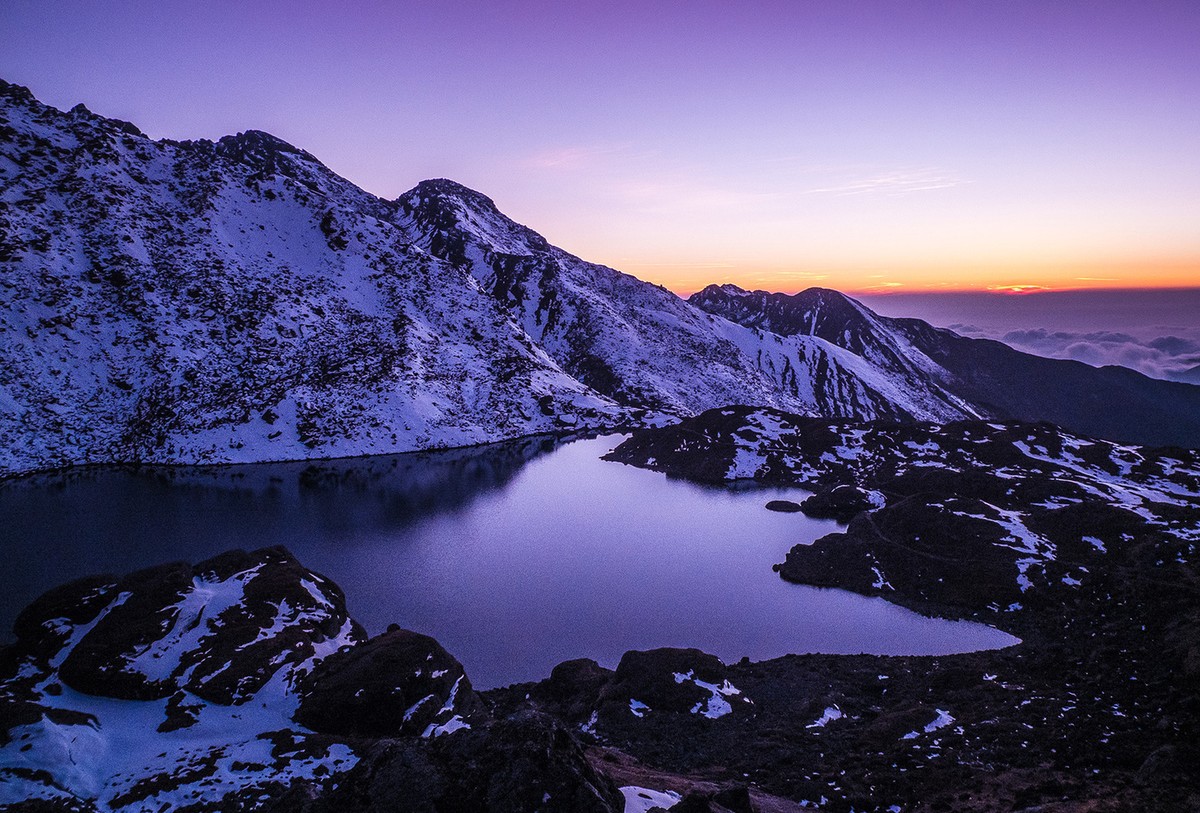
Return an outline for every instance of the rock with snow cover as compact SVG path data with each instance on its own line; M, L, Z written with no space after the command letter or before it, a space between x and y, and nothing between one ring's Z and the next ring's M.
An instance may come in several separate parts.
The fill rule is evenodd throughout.
M24 652L38 669L54 667L64 684L82 693L134 700L155 700L185 691L211 702L229 705L244 702L282 670L287 675L304 670L324 656L363 638L362 629L348 617L340 588L328 580L303 568L289 552L279 547L248 553L235 550L193 566L182 563L157 566L119 578L91 577L51 591L28 607L15 622L16 652Z
M716 656L694 649L661 648L647 651L631 651L624 654L611 680L604 688L600 697L602 714L608 718L628 721L629 716L640 719L652 715L667 714L688 714L715 720L735 712L746 713L752 709L752 701L726 679L726 667Z
M0 808L31 812L45 809L101 811L368 810L619 811L620 792L588 764L574 735L554 720L526 713L493 718L472 688L460 664L431 638L397 628L366 642L360 627L347 616L341 590L279 548L222 554L198 565L169 564L125 576L88 578L45 593L18 617L16 643L0 649Z
M705 481L750 478L775 484L801 486L818 492L804 507L832 514L834 506L853 518L845 531L793 548L777 569L785 579L814 585L843 587L921 608L995 617L1018 611L1035 601L1058 601L1130 558L1153 557L1171 577L1186 580L1200 516L1200 453L1180 449L1131 447L1072 435L1051 425L965 421L946 424L826 421L765 409L738 407L710 411L672 426L639 431L609 454L610 459Z

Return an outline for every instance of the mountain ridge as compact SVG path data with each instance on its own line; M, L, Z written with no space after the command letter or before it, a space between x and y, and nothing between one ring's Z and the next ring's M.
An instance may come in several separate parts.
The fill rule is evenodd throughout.
M839 418L936 421L1002 416L1059 421L1075 431L1140 442L1200 445L1200 423L1169 426L1175 414L1200 414L1200 393L1166 399L1139 379L1104 374L1104 385L1131 393L1117 418L1088 428L1069 410L1045 414L1003 392L1031 357L984 347L914 320L888 320L839 293L815 288L796 302L823 306L808 331L787 329L782 307L763 317L724 311L710 286L707 306L610 268L586 262L504 215L489 197L448 179L426 180L392 201L376 197L335 174L309 153L257 129L211 141L150 140L135 125L96 115L81 105L66 113L40 103L25 88L0 82L0 355L0 475L84 463L125 462L193 463L325 458L475 444L545 432L657 422L733 403ZM1158 433L1149 438L1120 436L1137 405L1145 404ZM1100 389L1095 374L1074 372L1074 387ZM996 370L970 370L977 356Z

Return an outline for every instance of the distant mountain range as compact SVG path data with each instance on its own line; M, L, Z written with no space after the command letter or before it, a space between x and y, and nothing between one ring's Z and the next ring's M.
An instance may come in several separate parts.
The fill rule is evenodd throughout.
M449 180L426 181L394 201L375 197L334 174L309 154L257 130L212 141L152 141L131 124L94 115L81 105L66 113L39 103L26 89L0 81L0 433L0 474L95 462L236 462L344 456L472 444L548 431L659 422L730 404L765 406L825 417L940 421L979 417L1052 421L1077 432L1130 442L1200 446L1200 387L1154 380L1121 368L1097 368L1022 354L996 342L968 339L916 320L882 318L839 292L813 289L791 297L713 285L686 301L660 287L572 256L502 214L490 199Z
M744 291L734 285L710 286L690 298L690 303L741 324L784 336L803 334L817 337L848 349L880 368L932 376L934 383L984 417L1033 421L1047 421L1084 435L1138 444L1200 446L1200 386L1153 379L1121 366L1094 367L1077 361L1051 359L1023 353L997 341L964 337L920 320L883 317L839 292L815 288L791 295Z

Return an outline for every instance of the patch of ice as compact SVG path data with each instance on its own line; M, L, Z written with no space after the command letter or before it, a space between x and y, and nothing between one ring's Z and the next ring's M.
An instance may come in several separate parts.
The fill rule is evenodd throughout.
M806 728L824 728L831 722L843 718L844 715L837 705L826 707L821 717L812 723L806 726Z
M952 724L955 720L948 712L940 709L935 709L937 715L935 719L923 727L922 731L913 731L903 735L902 740L916 739L922 733L931 733Z
M421 736L426 739L443 735L462 729L469 729L470 726L459 714L455 713L447 722L440 724L429 723ZM454 684L446 701L437 713L439 717L447 713L453 712L457 693L464 677L460 675ZM414 710L415 706L406 713L406 720L408 714ZM417 704L423 703L426 698Z
M877 566L872 566L872 570L876 578L872 586L874 589L885 589L894 590L894 588L884 576Z
M423 738L432 738L452 733L455 731L465 729L469 730L471 727L461 716L456 714L449 720L445 723L438 725L430 724L422 735Z
M741 691L726 680L719 686L715 684L697 679L692 669L685 673L672 673L677 685L690 681L697 686L710 692L710 696L707 700L698 702L690 711L694 714L700 714L710 719L716 719L732 712L732 705L724 698L741 695Z
M668 809L680 801L681 795L672 791L657 791L636 786L626 786L619 788L625 799L624 808L624 813L645 813L655 807Z

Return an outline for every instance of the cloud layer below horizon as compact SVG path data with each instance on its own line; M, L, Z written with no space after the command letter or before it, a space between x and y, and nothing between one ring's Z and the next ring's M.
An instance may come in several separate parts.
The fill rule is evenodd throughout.
M1079 332L1040 328L1012 330L1005 332L984 329L972 325L954 324L949 327L964 336L999 340L1018 350L1049 358L1076 360L1096 367L1115 365L1129 368L1158 379L1200 384L1200 329L1195 330L1193 336L1165 335L1141 338L1122 332L1105 331Z

